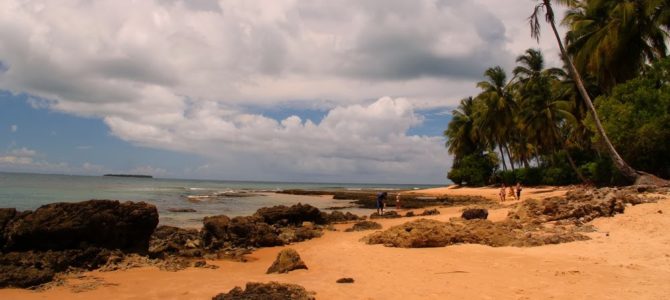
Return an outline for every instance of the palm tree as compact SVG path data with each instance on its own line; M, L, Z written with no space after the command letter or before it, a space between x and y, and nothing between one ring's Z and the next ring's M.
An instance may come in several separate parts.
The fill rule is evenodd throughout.
M529 19L531 30L531 36L535 38L539 43L540 29L540 25L539 18L541 13L545 11L545 19L550 25L558 44L563 58L567 63L571 74L577 86L579 92L586 103L593 117L598 132L602 138L613 161L618 170L626 177L633 181L637 180L641 175L626 163L616 150L609 139L601 123L596 110L586 90L582 79L570 57L567 53L556 27L554 12L551 4L551 0L540 0ZM555 0L562 4L575 4L575 0Z
M491 148L498 146L501 156L503 166L503 170L507 170L503 148L507 148L508 157L513 170L514 170L513 160L507 144L510 139L510 134L514 125L513 121L514 117L513 113L516 108L516 104L511 94L508 90L508 84L505 71L501 67L497 66L492 68L487 69L484 74L487 80L479 82L477 85L483 91L476 97L486 105L485 109L479 112L476 118L478 130L483 134Z
M451 113L453 117L444 133L447 138L446 145L449 153L455 155L455 161L477 150L478 146L477 138L477 134L474 123L474 111L475 113L474 100L472 97L461 99L459 106Z
M655 19L657 14L656 7L650 6L653 1L627 0L597 0L593 1L579 1L573 4L561 23L571 28L566 35L567 50L579 71L593 75L603 89L607 94L617 84L624 82L637 76L646 63L666 56L667 48L665 42L666 33Z
M569 112L570 102L562 100L563 94L556 92L558 84L565 73L562 69L554 68L544 69L544 59L542 53L535 49L528 49L525 53L517 58L518 65L513 71L518 80L519 98L522 106L520 123L522 124L523 131L530 141L534 142L537 148L542 148L553 156L561 149L565 151L571 166L581 180L586 181L577 168L567 148L567 138L561 133L567 130L571 124L577 123L573 115Z

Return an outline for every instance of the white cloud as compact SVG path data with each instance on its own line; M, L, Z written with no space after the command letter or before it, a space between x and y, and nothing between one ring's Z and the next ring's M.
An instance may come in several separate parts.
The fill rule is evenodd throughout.
M13 134L14 133L18 131L18 125L12 125L10 126L10 130Z
M210 158L208 171L217 176L278 179L306 179L315 174L323 178L416 181L442 181L448 164L441 138L407 135L407 129L422 122L415 110L450 107L476 91L474 84L485 68L499 64L511 69L515 55L535 45L529 36L526 19L533 7L533 1L359 0L194 1L171 0L149 1L27 1L9 0L0 2L0 60L5 67L0 75L0 89L32 95L30 104L77 115L103 118L114 135L138 145L204 155ZM290 102L300 107L325 107L329 113L319 124L293 117L276 120L248 112L245 107L268 107ZM545 49L555 49L551 41L544 36ZM397 98L379 98L386 94ZM557 56L555 50L546 57Z

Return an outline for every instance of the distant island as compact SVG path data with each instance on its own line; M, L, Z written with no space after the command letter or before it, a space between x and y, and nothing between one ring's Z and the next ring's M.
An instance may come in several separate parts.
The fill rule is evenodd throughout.
M115 177L122 177L141 178L153 178L153 176L149 175L145 175L127 174L105 174L102 176Z

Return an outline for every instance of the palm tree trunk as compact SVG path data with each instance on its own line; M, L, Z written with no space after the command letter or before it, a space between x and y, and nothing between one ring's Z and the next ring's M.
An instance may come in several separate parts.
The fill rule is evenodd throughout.
M515 172L515 168L514 164L509 147L508 145L505 145L505 148L507 152L510 164L513 172Z
M503 166L503 171L507 172L507 169L505 161L505 157L503 151L502 146L503 145L499 144L499 149L501 157L501 159Z
M575 172L581 181L586 184L587 183L588 183L587 179L585 178L581 172L576 166L572 157L566 146L564 144L564 151L565 151L569 162L572 168Z
M587 104L593 116L598 132L603 139L607 147L606 147L617 169L626 177L634 182L640 175L637 171L628 165L618 153L607 136L607 135L600 121L596 110L590 97L585 88L581 77L577 71L571 59L566 52L555 24L554 15L550 0L543 0L547 13L548 18L547 19L550 24L560 48L561 54L568 64L570 72L574 79L578 89L582 97Z

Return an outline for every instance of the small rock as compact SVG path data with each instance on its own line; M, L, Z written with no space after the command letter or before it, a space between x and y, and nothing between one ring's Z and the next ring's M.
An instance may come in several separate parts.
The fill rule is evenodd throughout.
M273 273L287 273L293 270L300 269L308 269L304 262L301 259L298 253L294 249L288 248L278 253L276 260L273 263L268 269L266 273L268 274Z
M659 214L663 214L663 211L662 210L658 210L657 213Z
M338 283L354 283L354 279L353 278L345 277L346 278L341 278L336 281Z
M207 261L201 260L197 261L195 261L193 266L197 268L205 267L207 265L206 262Z
M352 227L345 230L346 232L359 231L370 230L381 229L382 225L376 222L372 221L360 221L353 225Z
M474 208L472 209L468 209L464 210L461 217L464 219L468 220L477 219L487 219L488 215L488 211L485 209L478 208Z
M438 215L440 214L439 210L435 209L429 209L425 210L420 214L421 216Z
M413 211L410 211L406 213L405 216L406 217L414 217L415 215Z

